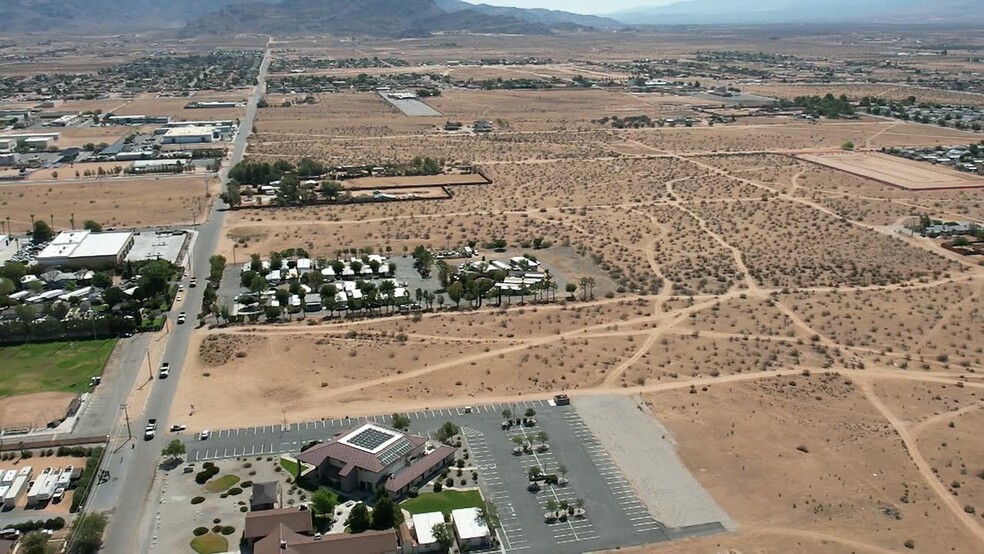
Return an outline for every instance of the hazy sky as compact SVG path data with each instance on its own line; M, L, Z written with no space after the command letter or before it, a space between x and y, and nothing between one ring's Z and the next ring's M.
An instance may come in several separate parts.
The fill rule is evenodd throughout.
M644 5L652 6L668 4L678 0L464 0L473 3L483 3L491 5L508 6L527 8L541 8L554 9L588 14L609 13L623 9L636 7Z

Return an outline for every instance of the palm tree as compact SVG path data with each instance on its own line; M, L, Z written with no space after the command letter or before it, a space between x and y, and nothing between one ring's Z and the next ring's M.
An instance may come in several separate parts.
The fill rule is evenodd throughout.
M392 307L394 300L395 288L396 288L393 282L389 280L385 280L379 284L378 290L380 294L384 297L386 305Z

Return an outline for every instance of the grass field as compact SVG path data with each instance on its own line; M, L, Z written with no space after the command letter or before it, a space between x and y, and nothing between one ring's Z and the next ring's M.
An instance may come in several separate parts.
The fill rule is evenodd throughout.
M206 492L215 493L224 492L240 481L238 476L229 474L210 481L205 486Z
M90 377L101 374L104 366L116 343L116 339L98 341L81 341L19 345L0 348L0 398L48 391L79 393L88 389Z
M444 491L440 493L423 493L416 497L401 503L401 507L413 515L438 511L448 514L453 510L462 508L479 507L483 504L480 493L476 490L467 491Z
M191 548L199 554L212 554L226 552L228 548L228 542L226 538L214 533L208 533L208 534L196 537L191 541Z

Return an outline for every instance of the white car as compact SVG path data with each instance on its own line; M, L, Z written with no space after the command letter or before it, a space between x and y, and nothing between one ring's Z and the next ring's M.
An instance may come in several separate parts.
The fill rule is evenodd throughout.
M180 312L177 317L177 324L181 324L185 323L186 319L186 312Z
M161 379L168 378L169 374L170 367L169 362L163 362L160 367L159 376Z
M186 429L186 425L180 424L173 424L170 428L171 433L172 432L180 432L185 430Z
M210 436L210 430L206 429L200 432L200 440L207 440Z
M178 292L182 292L184 290L184 286L183 284L179 284L177 290Z
M182 293L181 295L180 293L176 295L175 300L176 303L181 302L183 298Z

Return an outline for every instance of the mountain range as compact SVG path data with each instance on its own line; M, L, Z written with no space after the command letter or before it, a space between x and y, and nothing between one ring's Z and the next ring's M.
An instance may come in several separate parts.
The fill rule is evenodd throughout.
M946 24L980 22L984 20L984 11L979 0L753 0L686 0L662 6L642 7L611 13L607 17L632 25L720 24L841 23L870 24Z
M185 36L207 33L246 33L279 35L300 34L331 34L347 36L409 37L441 33L465 32L515 34L548 34L555 30L577 30L588 27L612 28L622 25L611 19L552 10L511 8L467 3L459 0L90 0L2 0L4 16L3 29L8 32L97 31L123 33L162 29L180 29Z

